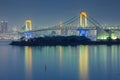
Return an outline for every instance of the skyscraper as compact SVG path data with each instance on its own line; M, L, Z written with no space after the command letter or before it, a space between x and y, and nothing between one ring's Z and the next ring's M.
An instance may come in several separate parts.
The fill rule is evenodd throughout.
M0 32L3 33L7 33L8 31L8 22L6 21L1 21L0 24Z

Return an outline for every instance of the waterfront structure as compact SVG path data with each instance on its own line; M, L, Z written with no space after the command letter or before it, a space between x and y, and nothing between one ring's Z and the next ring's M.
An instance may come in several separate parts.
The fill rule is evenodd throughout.
M80 15L80 26L83 27L83 28L88 26L88 24L87 21L88 23L87 18L87 13L85 12L81 12Z
M32 20L29 20L29 19L25 21L25 31L28 31L32 30Z
M32 29L32 20L28 19L25 21L25 31L31 31ZM32 38L32 33L31 32L27 32L25 33L24 34L24 35L27 41L29 38Z
M88 27L88 25L87 21L88 23L87 19L88 21L87 17L87 13L83 11L84 12L80 12L79 18L80 22L79 23L79 27L86 28ZM79 29L78 27L79 35L82 36L88 37L88 29Z
M6 21L1 21L0 24L0 32L3 33L7 33L8 31L8 22Z
M83 11L85 12L80 12L80 14L71 18L70 17L67 21L61 22L60 23L60 24L54 26L41 28L34 28L33 30L32 24L32 20L29 20L29 19L25 21L25 23L24 30L22 31L17 32L22 36L24 35L24 37L28 39L32 37L32 38L36 37L53 36L84 36L92 40L103 39L108 39L106 38L111 37L113 39L120 38L119 32L120 28L120 26L104 26L99 23L93 18L89 16L88 16L87 12ZM89 22L89 26L88 24Z
M62 35L62 25L63 27L62 21L60 21L60 35Z

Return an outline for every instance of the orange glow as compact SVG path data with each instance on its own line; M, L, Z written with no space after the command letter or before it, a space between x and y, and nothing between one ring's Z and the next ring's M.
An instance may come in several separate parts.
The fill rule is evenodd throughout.
M79 65L80 79L83 80L88 80L88 46L82 46L80 47L79 60Z
M62 47L60 45L60 63L62 66Z
M26 20L25 23L26 27L25 25L25 30L27 31L32 30L32 20Z
M26 72L26 76L27 80L31 80L32 72L32 48L27 46L25 48L25 62Z
M62 47L60 45L59 50L59 52L60 56L59 54L60 58L59 56L60 64L60 76L62 76L62 69L63 71L62 66Z
M87 13L85 12L81 12L80 15L80 26L84 28L85 26L86 28L88 24L87 23Z

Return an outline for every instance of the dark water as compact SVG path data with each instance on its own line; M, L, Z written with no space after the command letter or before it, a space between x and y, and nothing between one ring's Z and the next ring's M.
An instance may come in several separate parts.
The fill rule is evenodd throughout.
M25 46L27 47L9 46L11 45L0 44L0 80L120 80L120 46L108 46L104 45L96 46L82 46L84 45L73 47L69 46L65 47L60 46L52 47L31 47Z

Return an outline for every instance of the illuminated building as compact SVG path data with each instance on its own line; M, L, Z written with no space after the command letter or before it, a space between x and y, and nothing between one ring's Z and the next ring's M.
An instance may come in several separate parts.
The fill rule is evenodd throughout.
M1 21L0 23L1 33L7 33L8 31L8 22L6 21Z

